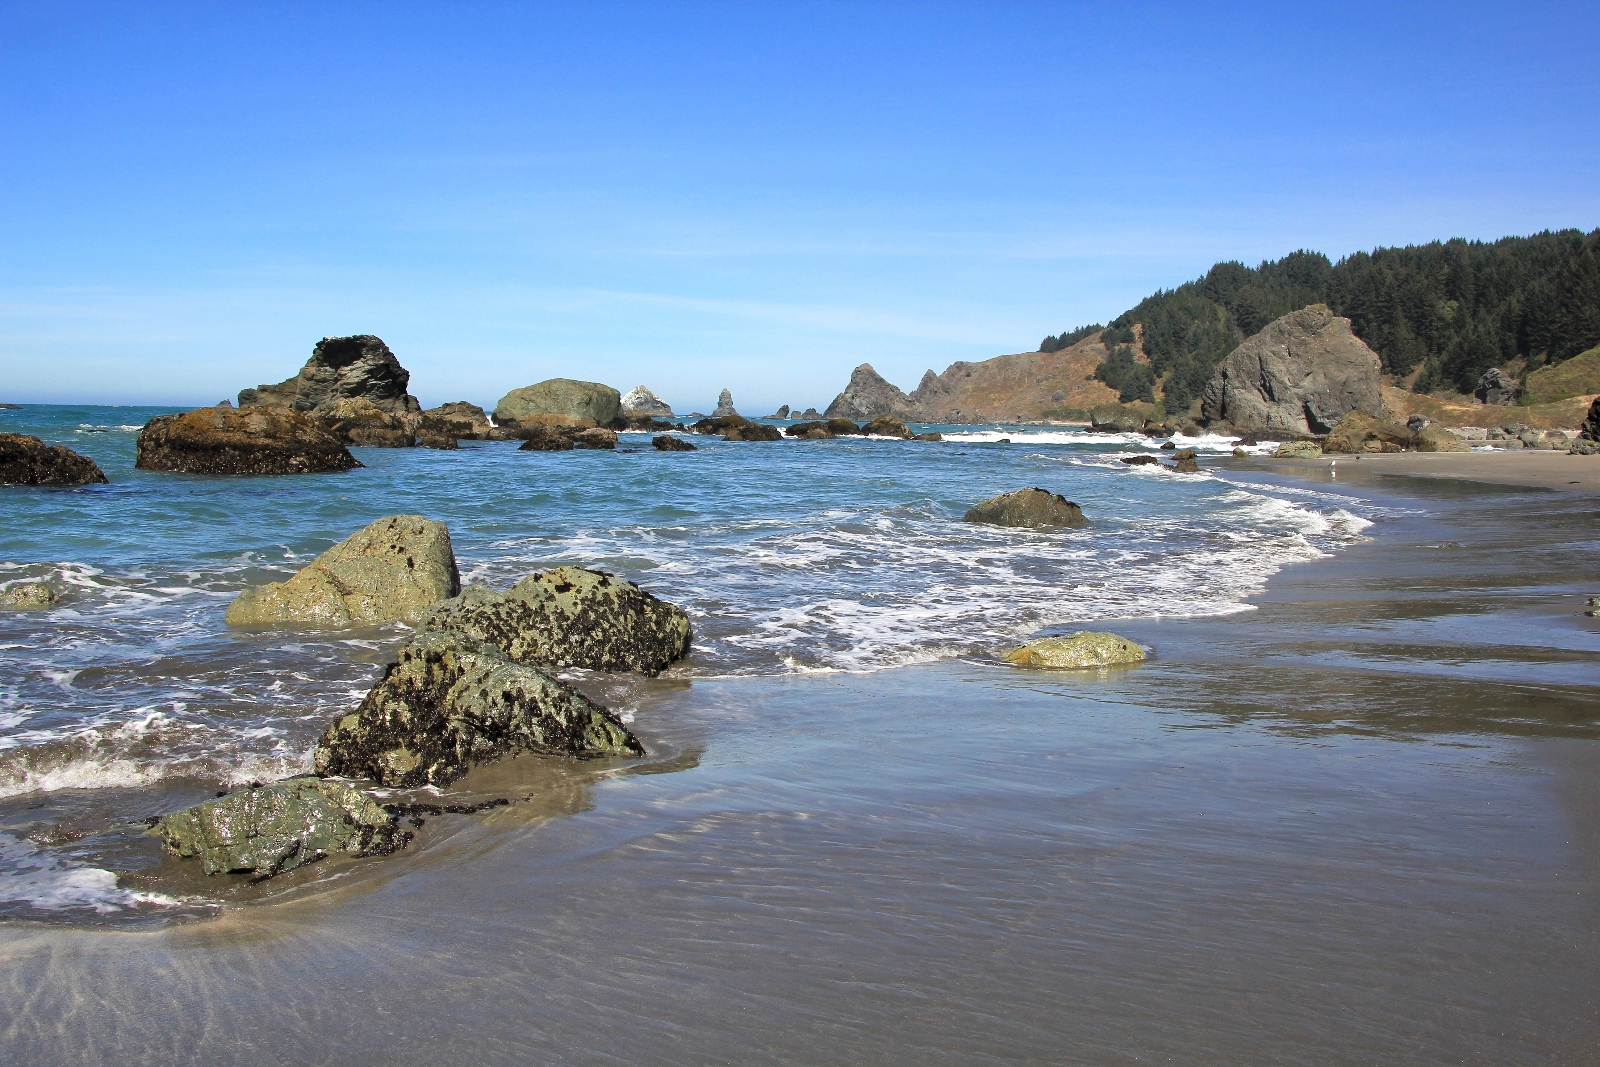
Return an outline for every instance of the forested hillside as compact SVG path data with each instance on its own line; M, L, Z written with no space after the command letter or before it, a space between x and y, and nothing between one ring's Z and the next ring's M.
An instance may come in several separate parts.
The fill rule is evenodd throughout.
M1570 230L1506 238L1491 243L1457 240L1356 253L1333 265L1324 254L1302 250L1252 269L1237 262L1218 263L1200 279L1152 295L1110 323L1103 338L1109 346L1133 342L1132 324L1143 323L1143 348L1164 384L1167 411L1182 410L1201 392L1218 362L1243 340L1279 316L1314 302L1327 303L1336 314L1351 318L1353 331L1381 356L1386 372L1405 376L1422 365L1414 387L1421 393L1444 387L1470 391L1485 370L1523 356L1526 371L1565 360L1600 343L1600 231ZM1046 338L1040 351L1050 351L1081 332Z

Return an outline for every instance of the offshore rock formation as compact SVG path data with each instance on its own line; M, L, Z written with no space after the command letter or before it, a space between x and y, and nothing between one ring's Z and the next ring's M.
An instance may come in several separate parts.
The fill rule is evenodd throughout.
M663 434L652 438L652 444L655 450L669 452L698 450L696 445L677 437Z
M1361 411L1376 416L1382 414L1381 361L1377 354L1351 332L1349 319L1333 315L1325 305L1318 304L1290 313L1270 323L1227 356L1202 394L1202 417L1208 421L1225 421L1240 430L1298 435L1327 433L1350 411Z
M506 435L493 426L482 408L466 402L451 402L422 412L418 425L418 433L422 436L448 437L457 440L503 440Z
M296 376L281 383L242 390L238 397L239 407L289 408L322 419L339 400L365 399L381 411L408 421L413 426L421 410L420 403L406 392L410 376L384 342L374 335L356 335L347 337L324 337L314 348L312 356Z
M511 391L498 402L493 414L497 424L512 431L514 436L522 436L519 432L537 425L585 427L609 427L621 417L621 397L617 390L603 384L560 378L556 378Z
M370 778L390 787L442 786L454 781L473 767L522 751L578 756L643 755L643 747L609 710L537 668L512 662L498 648L453 630L427 632L402 650L358 708L329 727L317 744L313 758L318 774Z
M310 417L288 407L255 407L237 409L203 408L180 415L159 416L150 420L140 432L136 444L138 469L204 474L276 475L344 471L362 466L337 439Z
M361 623L380 624L399 620L416 623L428 608L460 593L460 578L446 525L417 515L396 515L374 522L328 550L288 580L241 592L226 611L225 623L238 626L290 625L340 627Z
M908 441L914 436L904 422L892 415L880 415L869 422L861 428L861 433L868 436L893 437Z
M711 418L722 418L739 415L734 406L730 390L724 388L720 393L717 406L712 414Z
M641 384L622 396L620 402L622 413L627 416L642 416L666 418L673 418L674 414L669 404L648 388Z
M518 431L524 442L518 451L612 450L616 448L618 438L614 431L601 427L582 428L574 426L548 425L535 424Z
M569 668L636 671L654 675L687 652L691 635L690 620L682 610L660 600L633 583L602 572L567 566L528 576L503 594L475 584L434 611L423 628L428 632L451 631L493 645L513 661L554 670Z
M967 511L963 521L1011 527L1081 527L1087 525L1087 520L1077 504L1049 491L1037 488L1028 488L994 497L980 503Z
M1051 669L1080 669L1137 664L1146 658L1143 648L1128 639L1112 633L1083 631L1068 636L1038 639L1026 643L1005 653L1002 657L1005 662L1021 666Z
M915 405L911 398L878 374L870 364L864 363L855 368L845 389L833 399L824 413L824 417L866 421L882 415L891 415L915 420Z
M39 486L74 486L107 483L107 478L95 462L63 446L49 446L36 436L0 432L0 484Z
M337 440L346 445L377 447L413 447L416 442L413 429L421 417L415 415L399 416L384 410L364 397L339 399L323 411L320 421Z
M206 874L248 873L261 880L336 854L360 856L390 853L406 845L411 835L397 832L397 818L380 807L371 797L343 783L308 776L288 779L268 785L255 785L162 817L148 832L161 838L167 851L181 857L199 857Z

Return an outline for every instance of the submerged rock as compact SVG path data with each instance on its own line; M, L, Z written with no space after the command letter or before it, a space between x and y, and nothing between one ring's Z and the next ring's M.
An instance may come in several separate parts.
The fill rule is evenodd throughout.
M40 486L71 486L107 483L107 478L95 462L63 446L49 446L36 436L0 432L0 484Z
M659 451L692 451L697 449L694 444L671 435L658 435L651 440L655 449Z
M460 593L459 575L446 525L417 515L397 515L376 521L331 548L285 582L243 591L226 610L225 623L237 626L295 625L340 627L358 623L379 624L398 620L417 623L428 608Z
M1242 430L1291 434L1326 433L1349 412L1360 411L1376 416L1382 409L1380 357L1352 332L1349 319L1333 315L1325 305L1315 304L1278 318L1238 346L1223 361L1202 394L1202 415L1210 422L1225 421Z
M56 593L45 583L25 582L7 588L0 592L0 607L18 610L36 610L48 607L59 599Z
M1406 427L1385 422L1364 411L1351 411L1342 418L1325 439L1322 447L1325 454L1345 454L1398 452L1414 443L1414 437Z
M1315 458L1322 455L1322 447L1317 442L1308 440L1294 440L1281 443L1272 454L1274 458Z
M648 388L641 384L622 396L620 402L621 411L624 415L632 417L638 416L671 418L675 416L669 404Z
M913 435L904 422L893 415L880 415L869 422L861 428L861 433L870 436L893 437L905 440L911 440Z
M183 414L153 417L140 432L136 444L138 469L221 475L277 475L345 471L362 466L339 441L309 416L290 408L256 406L237 409L203 408Z
M553 669L578 668L656 673L687 652L691 634L690 619L681 609L663 602L630 581L605 573L567 565L526 577L502 594L480 585L468 586L459 597L441 604L425 622L425 631L454 631L495 646L514 661Z
M343 444L372 447L413 447L416 442L412 428L417 422L416 417L404 418L381 409L365 397L341 399L331 405L322 413L320 420L326 429Z
M493 413L495 422L514 431L538 425L585 427L609 427L621 417L621 397L617 390L603 384L562 378L556 378L511 391L499 401Z
M264 879L336 854L360 856L390 853L405 846L411 835L398 832L396 817L384 811L371 797L344 783L301 776L263 786L253 786L163 817L148 832L161 838L167 851L181 857L199 857L206 874L249 873Z
M318 773L370 778L390 787L444 786L472 768L520 751L578 756L643 755L642 745L610 711L537 668L511 662L499 649L456 631L428 632L403 649L355 712L343 717L327 729L313 756Z
M1149 465L1160 466L1161 462L1157 457L1148 455L1138 455L1130 457L1125 457L1121 459L1122 463L1130 465Z
M1038 488L1027 488L988 499L968 510L963 521L1013 527L1081 527L1087 525L1087 521L1078 505L1057 494Z
M1146 658L1144 650L1134 642L1113 633L1084 631L1061 637L1052 637L1033 640L1007 652L1002 657L1006 662L1021 666L1054 669L1080 669L1140 663Z

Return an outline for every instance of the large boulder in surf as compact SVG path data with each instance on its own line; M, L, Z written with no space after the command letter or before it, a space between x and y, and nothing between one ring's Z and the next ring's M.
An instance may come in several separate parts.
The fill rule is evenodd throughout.
M913 416L915 404L904 392L887 381L867 362L855 368L845 389L835 397L823 414L823 418L830 419L834 418L867 421L882 415Z
M1224 421L1243 431L1301 435L1328 433L1348 412L1361 411L1377 417L1382 414L1381 358L1351 332L1349 319L1333 315L1326 305L1315 304L1279 318L1242 343L1226 357L1202 393L1202 417L1211 422Z
M669 418L675 417L671 406L651 390L641 384L622 396L620 401L621 411L627 417Z
M296 376L276 385L263 385L239 392L239 407L285 407L321 418L340 400L365 399L383 411L414 424L420 412L420 403L406 392L410 376L386 344L373 334L324 338L315 345L311 357Z
M1082 669L1137 664L1146 658L1143 647L1114 633L1083 631L1066 636L1036 639L1006 652L1001 658L1006 662L1021 666L1050 669Z
M378 520L328 549L289 580L243 591L226 610L225 623L237 626L280 626L341 627L357 624L381 624L395 621L418 622L427 609L460 593L460 578L446 525L417 515L397 515Z
M608 427L621 416L621 398L618 390L602 384L562 378L556 378L511 391L500 400L493 412L495 423L515 431L538 425L585 427Z
M451 402L421 412L418 428L419 435L451 438L455 440L499 440L507 436L491 424L488 416L481 407L467 402Z
M781 441L783 434L777 427L759 423L746 421L741 424L728 427L724 435L724 440L732 442L744 441L749 442Z
M161 416L151 419L139 433L136 444L138 469L221 475L277 475L343 471L362 466L336 438L310 416L287 407L257 407L234 409L209 407L178 415Z
M1046 527L1081 527L1087 525L1087 521L1078 505L1057 494L1038 488L1027 488L988 499L969 509L964 516L963 521L1011 527L1041 528Z
M663 434L652 438L652 445L658 451L670 452L689 451L696 451L696 446L689 442L677 437Z
M904 422L896 416L890 415L880 415L861 427L861 433L868 436L891 437L906 440L912 439L913 434Z
M0 592L0 607L16 610L37 610L49 607L59 599L56 593L46 584L37 582L24 582L6 588Z
M1398 452L1414 444L1416 438L1407 427L1385 422L1363 411L1351 411L1342 418L1323 441L1322 449L1325 454L1346 454Z
M63 446L49 446L36 436L0 432L0 484L59 487L107 483L107 478L95 462Z
M318 774L369 778L390 787L445 786L472 768L521 751L587 757L608 755L643 756L641 744L610 711L536 667L511 662L499 649L456 631L427 632L405 648L356 709L330 726L315 747L314 761Z
M555 670L569 668L656 673L687 652L691 635L690 618L680 609L662 601L631 582L606 573L569 566L527 576L503 594L481 585L468 586L458 597L439 606L425 622L425 631L455 631L496 646L513 661Z
M413 447L416 442L413 428L417 423L417 417L403 418L382 409L364 397L341 399L328 407L320 416L320 421L336 439L347 445L374 447Z
M411 835L398 831L397 818L380 807L372 797L344 783L306 776L246 788L160 818L148 832L160 838L168 852L181 857L199 857L206 875L229 873L252 874L258 881L334 855L364 856L390 853L406 845Z

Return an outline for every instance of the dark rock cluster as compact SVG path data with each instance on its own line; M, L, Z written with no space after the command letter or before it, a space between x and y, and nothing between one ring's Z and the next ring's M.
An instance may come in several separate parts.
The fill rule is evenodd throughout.
M220 475L276 475L344 471L362 466L336 438L309 416L289 407L257 407L245 408L203 408L180 415L160 416L150 420L139 434L136 444L137 469Z
M95 462L63 446L49 446L36 436L0 432L0 484L60 487L107 483L107 478Z

